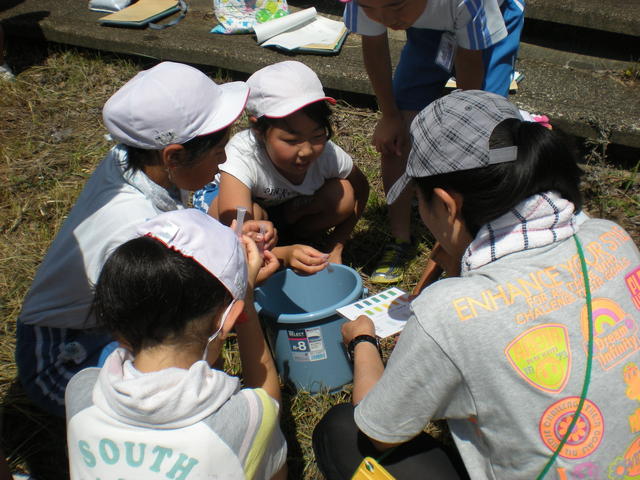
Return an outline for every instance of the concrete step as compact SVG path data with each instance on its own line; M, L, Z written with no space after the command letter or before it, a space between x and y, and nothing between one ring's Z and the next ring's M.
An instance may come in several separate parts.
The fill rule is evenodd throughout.
M216 24L209 0L191 0L189 15L176 26L162 31L106 27L96 24L102 14L88 11L73 0L25 0L0 7L0 18L8 34L20 38L33 38L107 51L144 56L160 60L171 60L225 69L247 74L269 64L291 58L304 62L317 72L325 87L340 92L372 95L372 91L362 62L359 37L351 34L337 56L289 55L259 47L250 35L225 36L207 33ZM637 80L625 79L624 70L638 71L638 58L628 60L598 55L588 55L578 49L552 48L531 43L525 37L517 69L526 75L517 93L510 98L522 108L533 112L547 114L554 123L572 135L618 144L633 149L640 149L640 93ZM609 32L619 19L601 11L597 31L629 37L640 22L640 15L620 24L624 33ZM577 8L573 22L592 25L596 2L588 0L569 2ZM554 0L529 0L527 16L537 13L545 23L551 15L543 6ZM404 42L402 35L393 34L391 41L392 54L396 61ZM629 8L635 12L640 8L640 1L629 1ZM578 9L579 2L594 7L589 12ZM305 5L300 2L289 1L295 7ZM321 11L325 3L318 2Z

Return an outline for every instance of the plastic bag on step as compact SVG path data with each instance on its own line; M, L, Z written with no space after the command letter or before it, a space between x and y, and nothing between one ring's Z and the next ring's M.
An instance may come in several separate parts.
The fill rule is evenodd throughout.
M249 33L253 33L253 27L255 23L263 23L269 20L289 14L288 9L287 0L213 0L214 12L219 24L211 30L211 33L228 34Z
M130 5L131 0L89 0L89 9L95 11L106 12L111 13L119 11Z

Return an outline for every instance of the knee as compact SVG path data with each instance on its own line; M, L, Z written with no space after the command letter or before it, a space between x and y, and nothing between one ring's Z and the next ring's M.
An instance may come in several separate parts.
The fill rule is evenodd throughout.
M322 188L316 194L324 214L329 215L336 220L336 224L341 222L350 216L354 211L356 203L356 198L354 188L347 179L334 178L326 181Z
M336 444L335 440L338 438L344 438L344 430L358 430L354 420L354 407L349 403L344 403L332 407L323 417L317 425L314 430L312 439L314 448L319 453L327 449Z

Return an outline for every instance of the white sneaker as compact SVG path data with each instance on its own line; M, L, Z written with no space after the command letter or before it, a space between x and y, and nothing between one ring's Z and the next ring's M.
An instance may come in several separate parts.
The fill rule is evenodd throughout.
M0 80L11 81L15 80L15 76L12 71L12 70L8 64L4 63L3 65L0 65Z

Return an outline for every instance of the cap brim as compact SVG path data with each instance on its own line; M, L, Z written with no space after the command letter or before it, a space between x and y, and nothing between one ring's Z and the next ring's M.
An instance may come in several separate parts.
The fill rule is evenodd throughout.
M386 197L386 203L389 205L393 204L404 191L408 185L412 182L413 178L411 177L405 172L394 184L387 194Z
M229 83L221 84L222 94L220 98L220 103L216 109L216 114L211 117L202 127L196 136L201 136L216 132L225 128L232 124L242 113L246 105L249 93L249 89L245 82L231 82Z
M269 118L283 118L296 112L307 106L320 101L327 101L333 105L336 105L336 100L331 97L326 96L324 97L315 98L302 100L298 103L288 105L283 109L279 109L273 112L274 113L268 112L263 115Z

